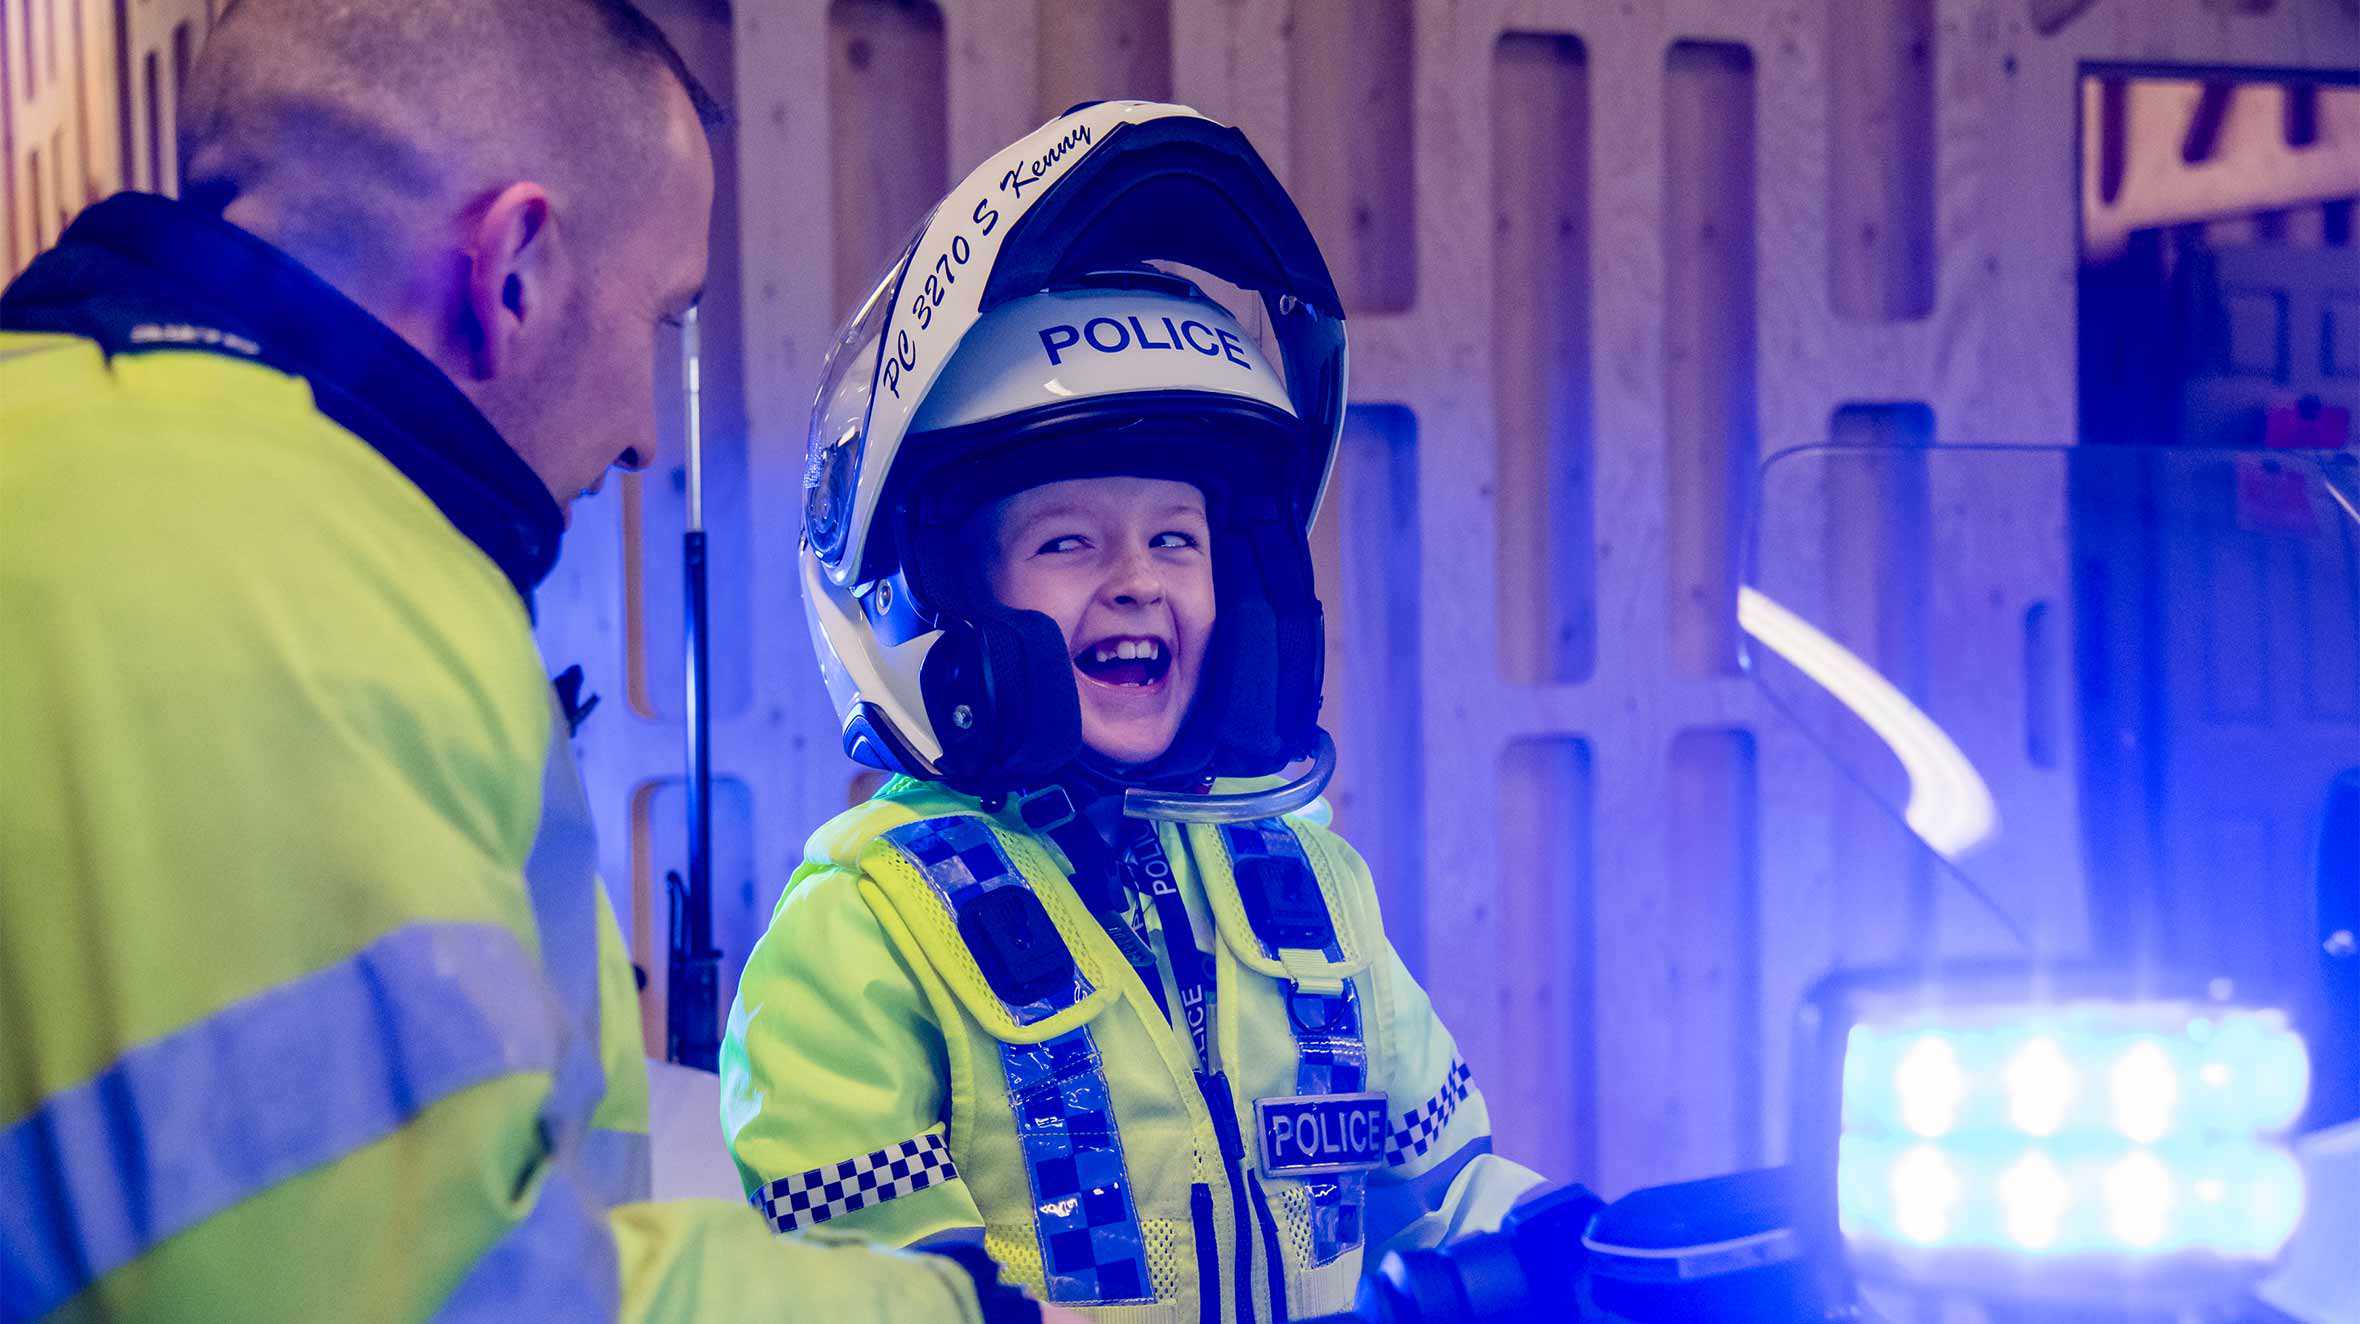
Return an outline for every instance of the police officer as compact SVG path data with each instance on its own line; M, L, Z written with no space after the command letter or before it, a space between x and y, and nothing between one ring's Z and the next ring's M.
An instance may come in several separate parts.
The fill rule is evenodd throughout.
M1316 802L1334 755L1319 727L1321 635L1306 535L1335 452L1344 405L1345 331L1334 287L1301 217L1242 135L1182 107L1128 102L1077 107L986 163L946 197L839 337L811 428L803 570L810 625L853 758L898 775L816 833L743 977L722 1052L724 1122L748 1194L782 1232L827 1225L910 1246L976 1240L1046 1297L1122 1320L1273 1321L1343 1308L1367 1255L1491 1226L1538 1178L1491 1154L1485 1102L1422 991L1386 941L1368 871ZM1258 336L1203 290L1213 279L1257 294Z
M0 1318L1013 1320L1038 1318L981 1260L778 1242L734 1203L646 1204L645 1091L629 967L601 889L562 712L535 657L529 613L575 495L646 459L654 327L692 305L707 270L713 107L656 29L625 0L240 0L194 66L184 114L186 202L129 193L96 205L0 297L0 1056Z

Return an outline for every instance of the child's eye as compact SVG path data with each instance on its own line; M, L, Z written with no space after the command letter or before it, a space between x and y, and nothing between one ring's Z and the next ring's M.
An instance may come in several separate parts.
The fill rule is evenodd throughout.
M1165 531L1154 536L1150 543L1151 547L1158 549L1185 548L1199 546L1199 540L1192 534L1182 531Z
M1078 550L1087 542L1081 535L1063 535L1046 541L1036 550L1036 554L1053 554Z

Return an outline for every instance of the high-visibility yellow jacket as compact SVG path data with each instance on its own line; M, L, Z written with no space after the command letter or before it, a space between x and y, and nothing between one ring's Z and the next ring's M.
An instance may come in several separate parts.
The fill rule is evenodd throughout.
M1071 860L1009 807L996 814L938 785L902 778L816 833L742 979L721 1054L724 1124L748 1195L783 1232L824 1224L906 1245L974 1235L1028 1287L1110 1321L1256 1321L1315 1315L1347 1307L1366 1255L1489 1226L1537 1177L1491 1154L1485 1102L1423 992L1385 940L1366 867L1344 841L1307 818L1224 826L1159 824L1148 886L1177 896L1134 908L1145 934L1093 915L1070 880ZM1211 1070L1205 1070L1192 1029L1202 1005L1175 963L1177 903L1211 968Z
M515 584L375 447L323 415L312 384L243 355L247 331L144 321L111 359L89 338L0 332L0 1319L379 1320L464 1319L827 1320L975 1319L974 1283L950 1260L772 1238L761 1220L732 1202L644 1204L646 1087L628 961L602 894L566 740Z

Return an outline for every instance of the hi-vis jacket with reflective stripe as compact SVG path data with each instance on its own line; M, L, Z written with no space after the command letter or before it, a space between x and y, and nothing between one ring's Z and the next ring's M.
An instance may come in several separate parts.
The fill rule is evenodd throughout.
M643 1204L645 1077L628 964L599 886L571 760L515 586L376 450L322 415L306 381L229 354L175 350L106 356L87 338L0 333L0 1319L259 1320L972 1320L974 1287L950 1261L776 1240L734 1202Z
M935 785L899 778L815 835L744 975L721 1055L724 1126L749 1196L783 1232L823 1223L904 1245L980 1232L988 1249L1034 1290L1112 1321L1256 1321L1327 1313L1347 1306L1365 1256L1496 1223L1508 1200L1538 1179L1489 1151L1486 1106L1424 994L1384 938L1366 866L1344 841L1305 818L1225 826L1160 824L1146 884L1166 897L1138 908L1148 933L1089 913L1053 840ZM1202 1070L1189 1021L1209 1000L1214 1071ZM1213 987L1201 1001L1199 963L1175 945L1183 905Z

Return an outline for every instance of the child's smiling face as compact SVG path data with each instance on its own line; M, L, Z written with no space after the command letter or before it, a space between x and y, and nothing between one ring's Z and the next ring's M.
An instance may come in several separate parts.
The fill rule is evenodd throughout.
M1084 744L1104 757L1125 764L1145 763L1168 749L1196 691L1215 613L1209 527L1203 494L1195 485L1167 479L1104 477L1053 482L1019 492L998 504L989 523L989 585L1000 603L1049 615L1063 631L1078 690Z

